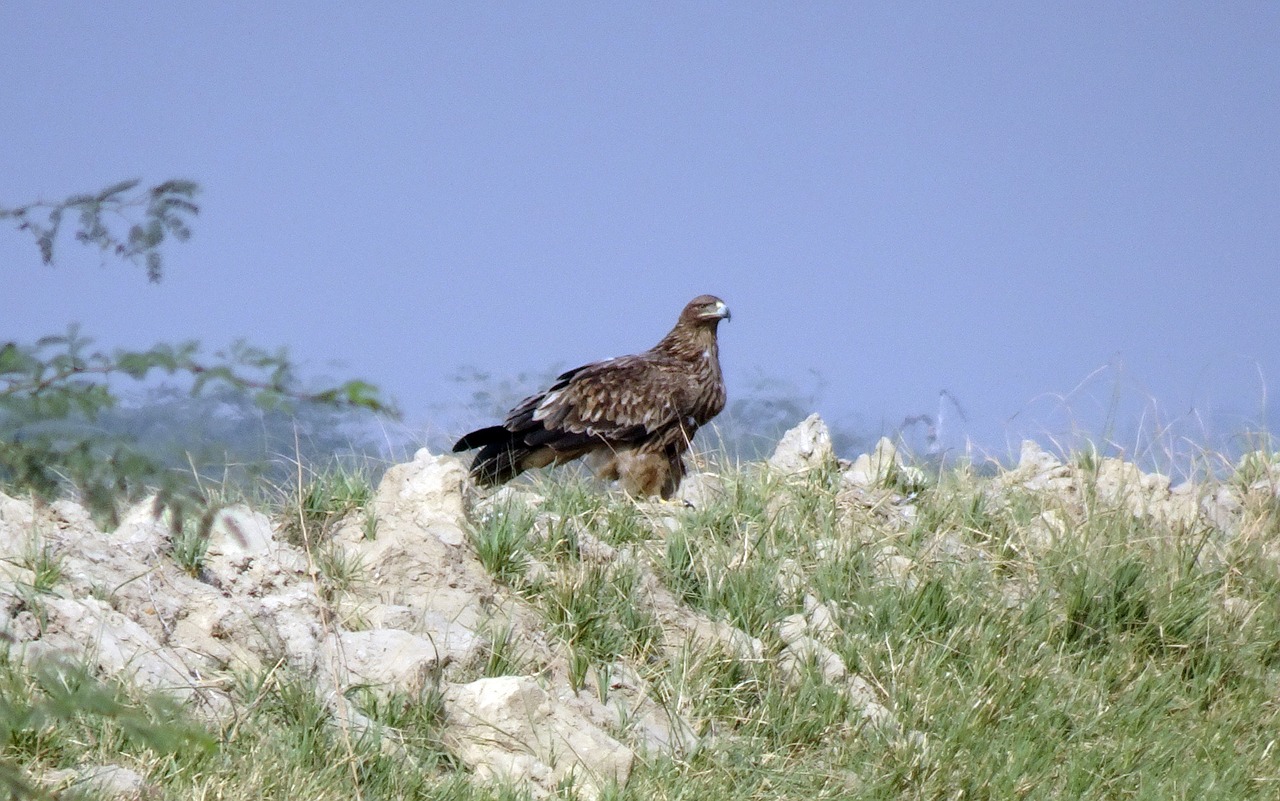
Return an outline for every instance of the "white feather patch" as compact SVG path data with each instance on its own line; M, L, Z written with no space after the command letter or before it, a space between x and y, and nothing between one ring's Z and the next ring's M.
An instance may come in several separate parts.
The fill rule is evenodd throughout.
M558 399L561 391L558 390L554 392L548 393L538 405L531 418L536 421L540 421L544 419L549 412L548 407Z

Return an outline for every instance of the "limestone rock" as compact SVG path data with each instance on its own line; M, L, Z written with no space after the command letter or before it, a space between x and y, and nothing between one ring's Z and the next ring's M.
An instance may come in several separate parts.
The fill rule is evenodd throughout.
M0 493L0 560L11 562L20 562L25 552L30 548L34 533L35 515L31 501L24 502Z
M1249 492L1254 492L1280 498L1280 453L1269 452L1265 450L1257 450L1242 455L1236 464L1235 473L1236 481L1246 486Z
M1004 487L1016 486L1035 491L1040 490L1074 492L1075 488L1070 466L1062 464L1057 458L1041 449L1038 444L1030 440L1025 440L1022 444L1018 465L1014 469L1003 472L996 480L997 486Z
M119 525L110 535L111 545L132 558L141 562L153 561L168 550L171 540L171 532L167 515L155 516L155 498L148 498L130 507L122 516Z
M623 731L642 753L672 755L678 756L692 752L700 741L692 727L686 720L667 706L654 701L649 684L631 667L624 662L618 661L607 667L607 701L597 700L593 691L587 688L576 694L575 700L581 705L604 712L608 731ZM594 719L600 716L583 712Z
M358 610L365 604L375 611L387 601L385 588L393 588L396 609L391 618L374 615L368 619L376 625L393 626L435 642L442 652L450 655L445 665L467 665L484 647L478 632L485 628L491 609L511 606L517 602L491 578L466 540L463 484L466 474L457 458L432 455L422 448L412 462L391 467L382 480L373 501L378 526L376 538L367 540L360 526L345 526L336 533L334 546L341 548L346 557L366 566L368 587L354 589L343 602L345 608ZM508 616L524 619L517 611Z
M459 523L464 519L464 504L463 489L466 479L466 472L458 458L443 455L435 456L424 447L416 453L413 462L391 466L380 481L373 506L380 522L392 513L407 517L406 521L429 531L446 546L461 546L466 540Z
M404 690L412 693L420 690L444 668L455 661L474 662L483 649L483 641L468 630L458 627L449 627L447 621L437 620L437 636L421 636L397 629L383 629L337 633L328 637L323 644L326 666L339 688L346 688L356 683Z
M768 463L771 468L785 474L797 474L835 465L836 461L828 428L819 415L813 414L783 435Z
M778 627L779 636L785 644L779 656L778 668L790 683L797 684L804 681L808 670L816 668L825 683L838 687L850 697L864 718L879 728L897 732L899 725L891 711L882 704L871 685L863 678L849 671L845 662L836 652L807 633L812 630L812 625L803 615L795 614L781 621Z
M900 554L894 546L884 546L873 557L872 562L876 576L879 581L908 589L914 589L918 583L914 574L916 566L913 560Z
M1221 531L1229 535L1233 535L1237 532L1243 508L1243 504L1237 492L1231 486L1223 484L1219 486L1201 501L1201 513L1205 520Z
M66 795L77 797L83 795L111 801L144 801L161 797L160 789L146 781L145 777L130 768L116 765L98 765L50 772L43 777L43 783L57 791L57 798Z
M390 629L338 633L328 636L323 645L324 664L330 672L337 688L341 691L353 685L371 685L375 688L398 689L414 694L427 686L449 659L447 652L443 653L428 639L401 630Z
M444 695L449 726L445 735L452 751L476 772L478 779L523 782L537 797L546 797L564 782L571 782L585 798L596 798L610 784L626 784L635 753L565 704L558 704L530 677L503 676L448 687Z
M891 481L893 476L904 468L904 464L893 443L886 437L882 437L871 454L860 454L851 467L842 474L841 481L843 485L859 488L883 488Z
M696 509L706 508L724 497L726 491L723 479L717 474L705 472L700 472L685 476L675 496L675 500L686 504Z
M276 539L271 521L263 514L240 504L221 510L216 516L210 532L204 559L204 571L216 585L236 591L240 594L258 595L278 590L307 577L308 562L304 553L296 547Z
M121 678L149 691L160 692L185 701L219 719L229 713L229 701L224 695L203 686L198 673L184 659L182 654L159 643L137 623L95 598L66 599L50 597L45 603L47 622L40 638L27 644L26 658L29 662L55 658L88 663L103 675Z

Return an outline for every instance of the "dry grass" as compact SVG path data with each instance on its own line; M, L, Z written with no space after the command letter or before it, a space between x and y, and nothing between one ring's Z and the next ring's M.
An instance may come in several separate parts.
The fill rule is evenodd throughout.
M835 471L786 480L746 467L726 471L723 497L700 509L648 508L569 479L547 482L541 511L510 507L473 534L473 543L495 576L520 590L582 661L581 677L619 657L639 665L657 700L680 711L705 736L701 748L682 758L645 757L615 798L636 799L1107 799L1122 798L1271 799L1280 795L1280 552L1280 502L1248 490L1267 466L1248 463L1232 481L1245 500L1234 533L1157 524L1085 493L1077 499L994 488L992 482L961 468L936 475L907 502L901 486L843 495ZM145 774L167 797L188 799L515 798L517 789L477 787L441 744L439 696L353 699L399 743L390 749L377 734L340 733L307 684L279 668L242 678L235 691L242 717L205 747L168 748L128 730L117 714L73 709L34 720L1 714L4 761L29 776L89 762L126 764ZM764 643L764 658L657 648L655 624L638 608L635 569L583 561L574 530L634 552L687 606L740 628ZM868 727L846 696L811 665L796 678L779 669L778 621L817 602L834 611L828 645L877 690L900 724L896 730ZM48 692L12 661L1 661L0 700L10 712L44 704ZM494 674L517 669L521 659L502 637L488 668ZM532 537L538 513L573 522ZM535 582L524 573L531 556L551 571ZM1057 536L1043 536L1046 514L1062 524ZM355 574L339 564L330 581Z

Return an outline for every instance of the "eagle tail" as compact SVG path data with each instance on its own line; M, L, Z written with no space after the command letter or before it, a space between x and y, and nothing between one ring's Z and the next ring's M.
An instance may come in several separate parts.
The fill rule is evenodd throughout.
M496 486L511 480L525 469L520 462L534 450L519 442L515 434L502 426L492 426L467 433L454 446L452 451L457 452L480 448L469 470L472 479L482 486Z
M470 475L480 486L498 486L514 478L525 470L521 464L523 458L529 454L530 449L521 447L513 443L489 445L481 449L470 468Z
M465 435L455 443L452 449L455 453L473 449L493 444L504 443L510 443L513 439L513 433L503 426L499 425L478 429Z
M511 480L526 470L577 458L608 443L595 433L544 428L539 424L527 430L514 432L503 426L492 426L471 432L460 439L453 447L454 452L480 448L469 470L471 476L480 486L496 486Z

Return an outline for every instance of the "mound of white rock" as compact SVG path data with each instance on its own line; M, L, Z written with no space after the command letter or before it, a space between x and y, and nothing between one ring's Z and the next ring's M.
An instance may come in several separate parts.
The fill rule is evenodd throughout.
M374 726L346 696L354 686L413 693L438 685L446 713L445 743L480 778L520 782L541 797L570 781L588 799L627 779L637 753L684 753L699 741L681 711L656 704L636 669L622 662L608 666L608 696L572 687L569 649L549 632L538 610L487 573L465 535L469 517L492 513L495 499L473 499L460 461L421 450L411 462L388 469L371 504L377 535L353 519L311 550L288 543L265 515L240 505L220 510L213 522L206 552L194 575L175 560L171 521L155 516L149 500L129 510L115 532L100 531L83 508L66 500L48 505L0 495L0 644L29 664L73 661L147 691L167 693L213 723L227 723L237 712L230 679L234 671L259 671L281 662L314 684L339 725ZM1178 484L1114 458L1069 464L1026 442L1017 465L990 480L986 490L996 501L1012 492L1052 493L1062 499L1059 517L1034 521L1027 536L1049 542L1069 531L1063 516L1090 498L1168 526L1206 526L1227 538L1239 531L1248 497L1280 498L1280 459L1263 453L1247 456L1236 473L1250 480ZM766 468L788 481L826 470L839 470L839 490L833 498L843 526L840 535L818 543L818 552L836 555L850 548L875 548L874 568L885 582L910 586L918 565L882 537L911 526L923 473L905 461L887 438L852 462L837 461L825 423L815 414L784 435ZM784 590L804 599L804 611L778 623L780 673L798 680L815 664L824 680L848 693L873 728L896 732L899 723L870 683L851 671L830 645L841 611L807 591L802 574L785 566L778 575ZM595 540L585 531L579 535L584 560L630 563L638 577L636 601L651 611L667 653L722 653L750 661L766 658L761 640L684 605L638 552ZM512 638L530 674L476 679L497 630ZM86 766L66 780L87 782L106 795L141 792L139 782L110 766ZM317 546L342 563L359 567L361 578L339 591L325 590L316 562ZM682 495L696 505L711 504L724 489L719 476L690 475ZM913 557L971 558L972 545L941 537ZM541 500L525 490L502 490L525 495L534 508ZM554 521L541 511L540 526Z

